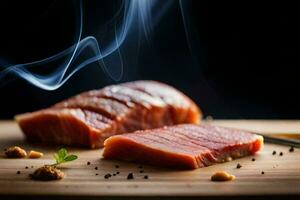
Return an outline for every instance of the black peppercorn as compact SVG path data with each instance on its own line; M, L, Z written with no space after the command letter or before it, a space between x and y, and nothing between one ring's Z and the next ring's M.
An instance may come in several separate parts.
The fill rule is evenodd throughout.
M238 169L242 167L242 166L239 162L236 167Z
M127 179L134 179L133 173L129 173L127 177Z
M107 179L111 177L111 173L110 175L109 173L105 175L104 178Z

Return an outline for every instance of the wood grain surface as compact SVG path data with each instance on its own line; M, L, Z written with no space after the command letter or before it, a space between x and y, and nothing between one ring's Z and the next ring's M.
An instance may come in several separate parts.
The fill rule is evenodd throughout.
M269 144L266 144L264 149L254 156L247 157L229 162L195 170L183 171L185 170L173 170L157 168L143 165L142 169L138 168L141 165L116 161L107 161L101 159L102 150L90 150L67 148L70 152L78 155L79 159L71 163L63 165L63 170L67 176L61 181L43 182L30 180L28 175L33 172L36 168L45 164L49 164L53 162L52 155L60 147L50 147L38 145L33 145L26 143L21 132L14 121L0 121L0 146L1 150L7 147L15 145L20 145L29 151L30 149L41 151L46 155L39 159L9 159L5 158L2 150L0 161L0 195L48 195L63 196L67 197L72 196L100 197L109 196L225 196L248 195L300 195L300 149L295 149L294 153L289 152L289 147ZM220 121L216 120L208 122L227 126L231 126L271 134L295 134L300 133L300 121L236 121L232 120L228 121ZM235 175L237 180L227 182L211 182L210 178L213 173L220 170L224 170ZM119 171L119 175L114 176L107 180L103 176L108 173L115 173ZM126 177L131 171L134 175L134 180L127 180ZM236 169L237 162L241 164L242 168ZM144 175L148 175L150 179L144 179ZM277 155L271 154L276 149ZM19 169L22 174L15 174ZM279 152L283 152L283 156L279 156ZM119 164L119 169L114 166ZM30 169L24 169L27 165ZM260 174L263 170L266 174ZM92 163L87 166L87 162ZM140 174L140 170L145 171ZM255 161L251 160L255 157ZM94 169L98 166L98 170Z

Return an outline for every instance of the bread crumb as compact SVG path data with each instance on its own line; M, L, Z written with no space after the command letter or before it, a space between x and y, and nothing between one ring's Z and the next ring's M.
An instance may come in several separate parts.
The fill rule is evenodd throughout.
M230 181L235 179L235 176L228 173L224 171L220 171L218 172L217 172L211 176L211 181Z
M5 153L6 157L11 158L23 158L27 156L27 155L26 151L18 146L14 146L12 147L11 147L5 150Z
M227 162L232 161L232 157L228 156L229 157L226 157L225 161Z
M44 154L41 152L36 151L32 150L29 152L29 158L35 159L38 158L42 157Z
M39 168L35 170L33 174L30 174L30 177L35 180L49 181L52 180L59 180L63 178L64 178L64 173L60 170L58 169L54 166L45 165L45 166Z

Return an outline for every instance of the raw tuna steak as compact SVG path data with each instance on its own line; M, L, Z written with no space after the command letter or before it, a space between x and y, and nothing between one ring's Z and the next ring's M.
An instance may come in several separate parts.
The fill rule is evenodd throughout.
M106 159L113 159L137 162L158 166L177 168L193 169L210 165L253 154L262 148L263 144L263 137L244 131L230 128L208 125L204 125L182 124L183 125L178 125L155 129L142 131L138 131L131 133L113 136L107 139L104 144L104 150L103 157Z
M36 142L60 144L86 147L93 148L98 148L103 146L103 141L110 136L127 132L145 129L161 127L169 125L184 123L198 123L201 117L201 113L199 109L192 100L174 88L165 84L153 81L137 81L135 82L108 86L102 89L85 92L76 96L56 104L52 107L31 113L27 113L16 116L17 121L29 141Z

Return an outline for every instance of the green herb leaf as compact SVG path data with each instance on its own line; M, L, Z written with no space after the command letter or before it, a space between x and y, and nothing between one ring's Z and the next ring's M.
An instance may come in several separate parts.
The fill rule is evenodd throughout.
M56 163L52 165L54 165L55 166L63 163L66 162L72 161L77 159L78 157L75 155L68 155L68 153L66 149L65 148L61 148L58 152L54 154L54 158Z
M65 161L67 162L70 161L76 160L78 157L75 155L69 155L65 157L64 160Z
M57 164L60 163L60 158L58 154L56 152L54 155L54 158Z
M67 150L65 148L61 148L58 152L59 157L61 158L65 158L67 155Z

